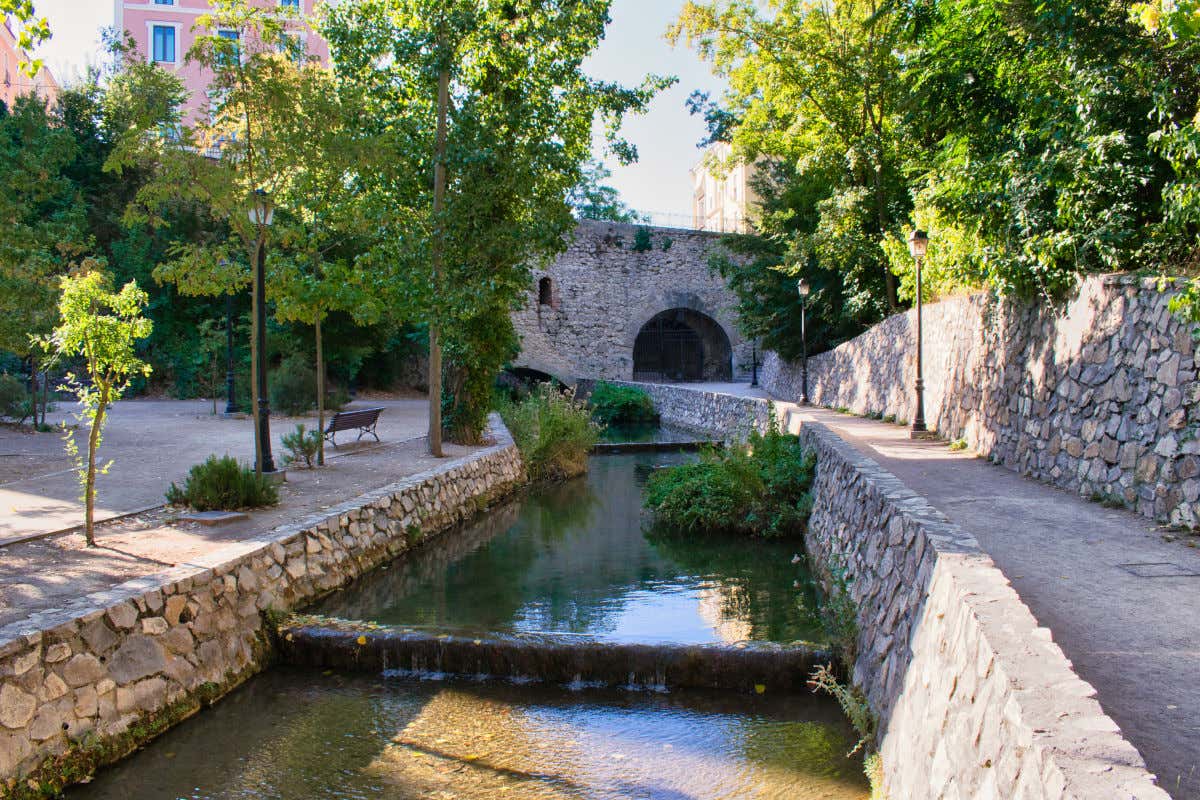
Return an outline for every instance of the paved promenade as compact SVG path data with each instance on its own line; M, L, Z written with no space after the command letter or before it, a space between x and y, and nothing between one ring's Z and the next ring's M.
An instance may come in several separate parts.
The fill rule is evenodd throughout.
M1080 675L1097 689L1099 702L1144 757L1161 784L1175 798L1200 798L1200 583L1200 537L1171 532L1134 513L1104 507L991 464L969 452L951 452L945 443L912 441L905 427L788 404L779 408L783 414L824 423L900 479L958 525L973 534L1014 586L1040 623L1049 629ZM745 386L713 386L705 389L763 396Z

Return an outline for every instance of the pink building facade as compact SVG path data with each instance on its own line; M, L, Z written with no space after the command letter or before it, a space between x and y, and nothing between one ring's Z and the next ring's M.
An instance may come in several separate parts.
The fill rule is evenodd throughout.
M138 53L146 59L175 72L182 78L190 96L185 107L186 116L192 117L206 108L208 91L212 75L198 64L188 63L186 57L198 37L209 32L197 29L198 18L209 11L209 0L115 0L115 21L117 29L126 31L136 44ZM328 45L306 23L297 23L295 32L296 42L305 54L327 64L329 59ZM252 0L253 4L266 8L278 8L301 13L306 20L312 17L317 0ZM219 32L231 38L240 37L240 32L230 30Z
M42 67L32 78L21 68L29 62L29 57L18 45L17 38L10 26L8 18L3 18L0 22L0 102L10 109L18 96L35 93L52 103L57 99L58 85L48 68Z

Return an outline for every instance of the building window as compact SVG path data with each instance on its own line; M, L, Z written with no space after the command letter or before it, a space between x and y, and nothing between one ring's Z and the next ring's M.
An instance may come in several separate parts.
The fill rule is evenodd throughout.
M218 35L221 41L222 48L218 56L217 63L222 66L229 66L237 63L240 58L239 33L234 30L219 30Z
M159 63L176 63L176 30L174 26L166 25L153 25L152 30L152 51L153 61Z
M300 9L300 0L279 0L279 5L282 7L288 7L298 9Z
M538 287L538 297L539 305L553 306L553 291L552 282L549 277L543 277L539 280Z
M175 0L154 0L154 5L162 5L171 6L175 5Z
M278 47L280 53L286 56L298 66L304 66L307 60L306 39L302 33L294 32L285 32L281 35Z

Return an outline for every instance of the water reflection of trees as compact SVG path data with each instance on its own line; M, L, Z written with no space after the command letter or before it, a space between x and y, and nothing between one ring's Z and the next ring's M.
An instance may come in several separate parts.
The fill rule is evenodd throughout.
M514 628L600 634L612 632L631 594L699 585L704 596L701 613L715 607L713 627L727 638L744 629L750 638L783 641L820 638L796 604L798 592L792 585L803 573L790 562L796 544L655 537L653 545L647 543L641 491L647 475L658 465L675 463L695 457L671 453L594 457L588 477L533 490L521 500L499 508L463 530L451 532L366 577L314 609L320 613L397 625L458 627L502 631ZM663 638L670 638L672 620L663 620Z
M803 545L798 542L752 541L737 537L687 535L650 525L644 534L655 549L692 575L706 580L720 599L720 613L724 619L743 623L749 628L749 638L762 641L823 641L824 633L807 608L804 594L812 590L803 563L792 564L795 551Z

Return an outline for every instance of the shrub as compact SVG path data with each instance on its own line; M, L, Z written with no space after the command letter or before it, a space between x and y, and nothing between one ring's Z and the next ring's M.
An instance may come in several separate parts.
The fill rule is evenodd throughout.
M585 405L574 398L573 394L560 392L548 385L544 384L519 403L501 400L499 410L521 453L532 480L557 480L576 476L587 472L587 457L591 447L599 440L600 426L592 420Z
M0 417L6 417L20 424L30 417L33 412L33 400L22 381L10 374L0 374Z
M234 458L228 456L220 457L213 455L204 462L192 467L182 489L172 482L166 494L167 503L188 506L198 511L251 509L278 504L278 493L276 488L268 479L256 475L253 469L238 463Z
M656 421L658 417L653 401L647 392L637 387L619 386L603 381L598 381L589 400L593 418L605 425L650 422Z
M669 528L691 533L730 533L766 537L790 537L803 535L812 507L811 485L815 474L815 456L802 447L797 437L782 432L772 411L766 433L753 432L744 444L733 445L723 450L709 450L702 453L699 461L657 471L647 481L645 505L656 512L656 522Z
M316 372L302 357L288 356L270 376L269 395L272 410L289 416L302 416L316 405Z
M282 436L281 440L286 452L284 459L287 464L298 463L302 461L307 468L312 468L313 462L320 450L322 435L319 430L306 431L306 426L299 423L292 432Z

